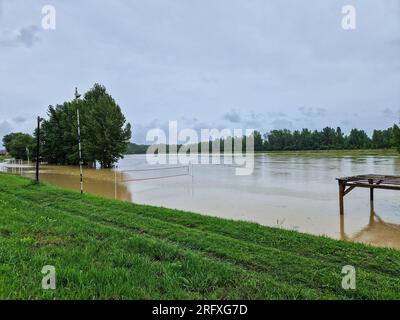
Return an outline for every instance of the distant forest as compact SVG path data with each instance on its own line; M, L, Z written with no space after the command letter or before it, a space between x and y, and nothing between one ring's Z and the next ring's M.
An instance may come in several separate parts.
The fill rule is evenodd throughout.
M352 129L348 135L344 134L340 127L335 128L326 127L320 131L316 130L312 131L308 129L296 130L292 131L287 129L279 130L273 130L263 135L257 131L254 132L254 147L255 151L290 151L313 150L343 150L366 149L386 149L393 148L400 149L400 129L398 125L394 126L384 130L374 130L371 138L364 130ZM128 154L144 154L149 146L131 143L128 148ZM224 140L220 139L220 149L222 153L224 149ZM212 141L209 142L211 152ZM200 146L198 151L201 152Z

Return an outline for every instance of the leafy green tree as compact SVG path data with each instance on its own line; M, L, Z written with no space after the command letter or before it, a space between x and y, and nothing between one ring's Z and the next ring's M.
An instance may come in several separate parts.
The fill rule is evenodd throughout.
M354 149L367 149L371 147L371 141L365 131L356 129L352 129L347 139L349 148Z
M50 163L70 165L79 165L77 117L77 111L79 108L81 127L81 138L84 164L89 165L93 165L97 162L103 167L110 167L127 152L131 135L131 125L126 120L115 100L108 94L105 87L95 83L93 88L87 92L82 100L74 100L55 107L50 106L48 112L48 119L43 122L41 127L42 137L42 155L44 159Z
M79 163L77 127L77 118L76 114L77 106L75 102L66 102L62 105L57 105L56 107L50 106L48 112L49 119L43 121L41 128L41 151L42 157L46 159L49 163L69 165L75 165Z
M399 126L395 124L393 127L393 134L392 141L393 147L397 148L397 149L400 153L400 130Z
M28 154L32 154L35 148L35 141L34 137L28 134L22 133L12 133L3 137L3 144L9 154L13 157L17 159L28 160Z
M262 151L263 149L263 141L261 133L257 131L254 131L253 135L254 137L254 151Z
M10 153L11 142L15 136L19 134L20 133L12 133L5 135L3 138L2 143L3 141L3 146L5 147L7 152Z
M82 119L86 121L82 131L83 137L83 147L90 161L98 161L102 167L110 167L124 155L127 151L131 137L131 126L126 120L119 106L111 96L106 91L105 87L97 84L90 91L85 94L82 109L86 110Z

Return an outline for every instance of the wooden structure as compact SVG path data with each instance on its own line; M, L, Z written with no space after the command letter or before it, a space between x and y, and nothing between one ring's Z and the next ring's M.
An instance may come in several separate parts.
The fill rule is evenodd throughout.
M339 192L340 214L344 216L344 197L354 189L358 187L362 188L366 188L370 189L370 194L371 212L375 211L374 210L374 189L399 190L400 192L400 176L394 176L372 174L362 175L353 176L349 177L337 178L339 185Z

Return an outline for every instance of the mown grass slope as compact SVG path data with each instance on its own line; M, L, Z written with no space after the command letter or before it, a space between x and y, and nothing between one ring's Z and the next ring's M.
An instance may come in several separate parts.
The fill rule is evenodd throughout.
M191 213L108 200L90 195L84 195L45 184L36 184L28 179L0 174L0 298L5 299L361 299L400 298L400 251L376 248L262 226L245 222L238 222L203 216ZM54 265L57 272L57 290L47 292L41 288L41 268L46 265ZM347 291L341 288L342 277L341 270L344 265L353 265L357 271L357 289Z

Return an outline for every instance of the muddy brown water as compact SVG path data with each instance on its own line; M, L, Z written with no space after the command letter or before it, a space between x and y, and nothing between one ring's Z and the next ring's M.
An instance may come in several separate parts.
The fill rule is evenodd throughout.
M185 167L169 170L139 171L151 168L146 163L145 156L128 156L119 162L119 171L84 169L84 191L111 198L138 203L191 211L207 215L237 220L253 221L264 225L289 229L319 235L325 235L333 238L366 243L378 246L400 248L400 191L375 190L375 212L371 215L369 200L369 189L356 189L345 197L345 216L341 219L338 212L338 186L335 178L343 176L370 173L391 174L400 175L400 157L320 157L282 156L261 154L256 156L254 173L249 176L236 176L234 167L221 165L193 165L193 179ZM41 179L62 187L79 190L79 169L75 167L51 166L41 166ZM173 177L158 179L167 176ZM128 170L140 170L132 172Z

